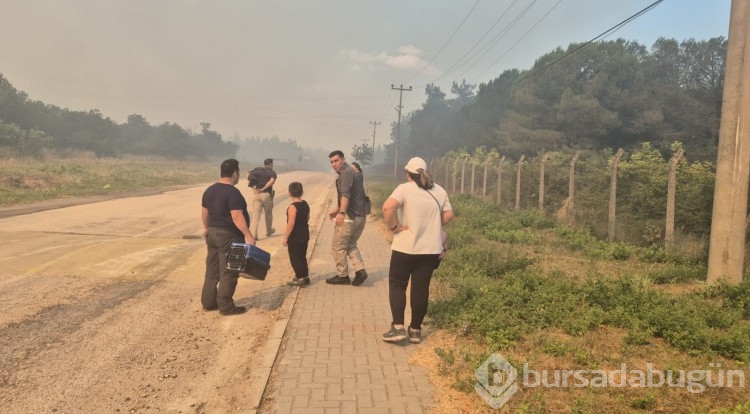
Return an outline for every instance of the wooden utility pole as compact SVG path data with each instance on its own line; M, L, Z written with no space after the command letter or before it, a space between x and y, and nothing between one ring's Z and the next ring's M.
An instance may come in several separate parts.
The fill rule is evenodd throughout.
M733 0L731 7L721 121L720 125L715 186L707 276L708 283L714 283L724 278L730 283L741 283L743 276L748 187L750 160L750 132L746 123L750 120L746 114L750 109L750 4L745 0Z
M375 155L376 151L375 147L376 127L381 124L379 121L370 121L369 124L373 125L373 133L372 137L373 143L373 158L372 163L374 166L375 162Z
M401 130L401 121L402 99L403 91L412 91L412 87L404 88L402 84L397 88L391 83L391 89L395 90L399 90L400 94L399 100L399 104L397 108L398 116L397 133L395 150L394 171L394 179L397 179L397 173L399 161L399 150Z

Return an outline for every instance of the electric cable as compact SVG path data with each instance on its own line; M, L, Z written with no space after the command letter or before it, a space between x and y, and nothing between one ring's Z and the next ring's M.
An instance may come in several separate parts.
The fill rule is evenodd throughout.
M494 61L484 70L475 77L472 81L473 82L495 65L508 53L512 50L532 31L562 2L562 0L558 0L533 26L526 32L507 50Z
M514 0L496 21L492 25L468 51L459 59L445 72L441 75L436 78L430 83L434 83L443 78L452 72L459 64L462 61L475 49L477 45L481 43L484 39L500 22L512 7L518 0Z
M436 53L432 58L421 70L404 84L409 84L427 68L440 54L455 36L460 29L472 13L481 0L477 0L469 11L458 26L447 40L443 45Z
M534 0L508 25L480 50L472 56L469 60L474 59L480 52L481 54L475 61L475 62L465 69L454 81L464 77L464 75L480 61L489 51L493 49L509 30L527 13L536 2L536 0ZM540 21L549 14L549 10L542 18L542 19L532 26L532 29L538 25ZM561 1L559 0L553 8ZM531 31L530 29L527 33Z
M631 16L592 39L577 47L573 50L566 53L562 56L546 65L538 69L530 71L527 75L516 82L515 86L542 73L563 59L590 45L599 39L615 32L629 23L648 12L664 1L665 0L658 0Z

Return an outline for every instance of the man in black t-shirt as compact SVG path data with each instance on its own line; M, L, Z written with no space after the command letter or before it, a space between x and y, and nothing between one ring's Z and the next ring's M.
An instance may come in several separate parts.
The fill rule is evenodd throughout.
M239 180L239 162L235 159L227 159L221 165L221 176L220 180L208 187L202 195L202 213L203 231L207 246L206 272L201 296L201 300L204 310L209 311L218 309L221 315L234 315L244 313L247 309L242 306L235 306L233 298L240 272L227 269L227 254L233 242L255 244L255 240L248 228L249 215L247 209L247 204L241 193L235 186Z
M261 214L265 213L266 236L270 236L274 234L276 230L272 227L273 215L273 199L274 193L273 186L276 180L277 175L273 168L273 159L269 158L264 161L264 167L259 167L255 168L248 174L249 186L253 189L252 214L250 229L254 238L258 239L258 230Z

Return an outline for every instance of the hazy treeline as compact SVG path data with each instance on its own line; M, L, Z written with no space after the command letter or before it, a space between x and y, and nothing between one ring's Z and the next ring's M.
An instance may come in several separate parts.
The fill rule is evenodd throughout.
M650 49L638 43L620 39L586 45L572 43L567 49L559 48L540 57L529 71L509 70L475 90L475 85L453 83L451 100L435 85L426 85L427 100L421 108L404 117L401 127L400 160L416 155L428 158L463 149L469 151L483 147L517 159L522 154L569 149L637 148L643 142L649 142L661 152L668 153L671 143L679 140L694 160L715 160L722 98L727 41L722 37L702 41L659 38ZM394 144L390 144L388 159L392 159ZM396 122L392 126L392 138L396 136Z
M235 156L238 144L224 141L219 133L210 129L210 123L201 123L202 129L198 132L189 131L174 123L164 123L160 125L152 125L141 115L130 115L126 123L118 124L95 109L84 111L75 111L38 101L29 100L27 94L14 88L10 82L0 74L0 147L8 147L23 155L36 156L44 149L90 151L99 156L119 156L127 154L200 159Z
M330 170L327 155L331 149L303 149L294 139L282 140L275 136L268 138L255 137L247 138L234 137L227 139L211 128L211 123L201 122L201 130L197 132L186 129L175 123L150 124L146 118L137 114L130 115L125 123L119 124L95 109L87 111L74 111L38 101L30 100L25 92L18 90L0 73L0 148L8 148L15 153L33 157L40 156L45 149L56 150L60 153L85 151L100 157L117 157L125 155L163 156L168 158L205 160L206 159L235 157L246 163L261 165L264 158L278 159L277 166L284 169Z

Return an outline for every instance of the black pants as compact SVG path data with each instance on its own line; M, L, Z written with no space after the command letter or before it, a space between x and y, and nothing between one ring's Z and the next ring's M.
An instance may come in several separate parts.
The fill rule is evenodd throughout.
M207 250L205 278L201 296L201 302L204 308L208 309L218 307L220 311L228 311L234 308L233 295L236 289L239 272L227 269L227 253L233 242L244 243L244 236L219 228L209 227L206 237Z
M437 266L438 262L437 254L412 255L392 250L389 272L389 299L392 315L392 324L403 325L406 302L406 290L411 277L410 301L411 305L411 320L410 327L414 329L421 329L421 325L427 312L430 282L434 270Z
M289 243L287 246L291 265L295 273L295 278L303 278L309 276L309 270L306 255L308 246L308 242L301 243Z

